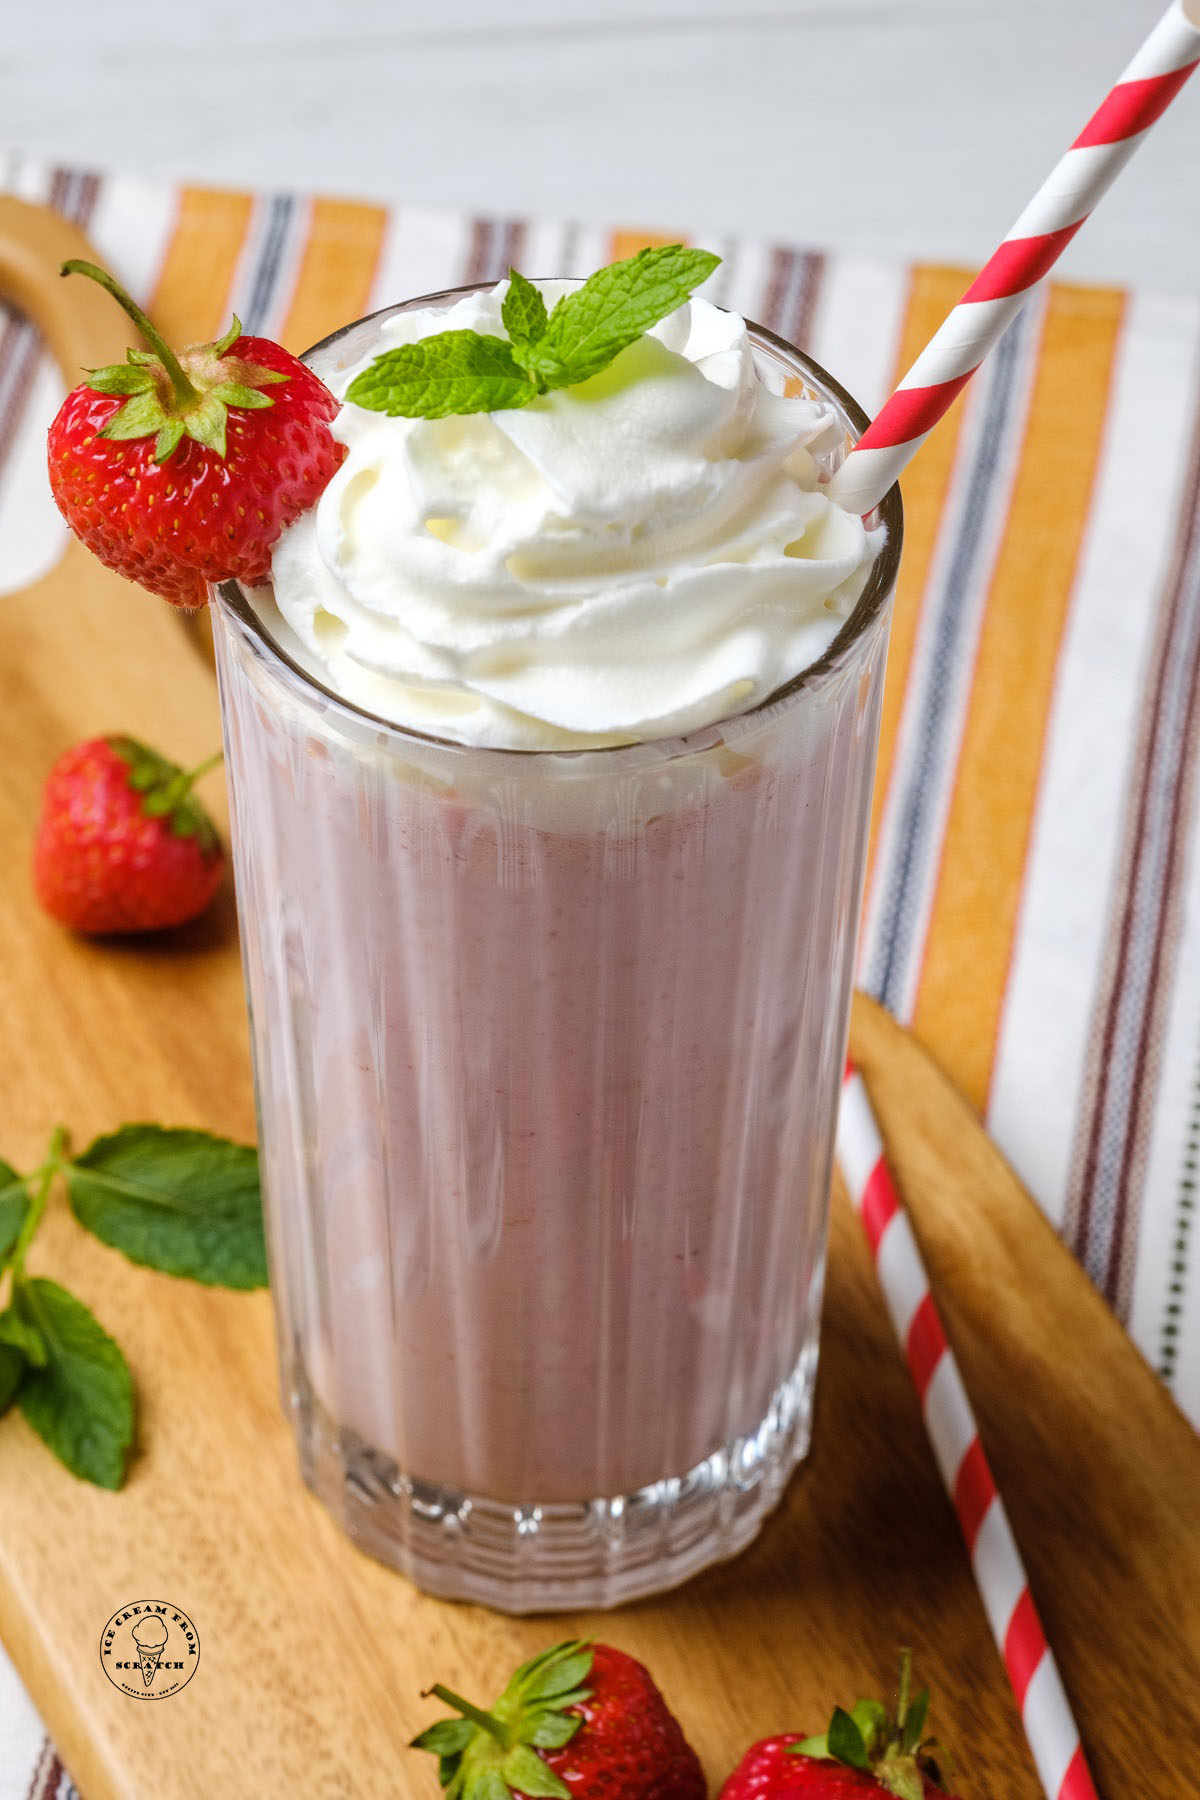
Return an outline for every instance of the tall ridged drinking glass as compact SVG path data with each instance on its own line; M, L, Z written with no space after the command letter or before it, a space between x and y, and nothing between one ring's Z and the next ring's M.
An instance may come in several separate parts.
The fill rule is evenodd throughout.
M335 696L273 644L241 589L221 587L214 608L281 1378L306 1480L355 1541L433 1592L516 1612L605 1606L668 1587L752 1539L809 1444L835 1117L842 1069L889 616L902 530L896 492L882 507L889 537L856 610L822 661L754 710L684 737L572 754L469 748L396 727ZM833 400L852 440L866 421L854 402L800 353L755 327L759 372ZM326 377L361 360L374 345L378 318L329 338L308 359Z

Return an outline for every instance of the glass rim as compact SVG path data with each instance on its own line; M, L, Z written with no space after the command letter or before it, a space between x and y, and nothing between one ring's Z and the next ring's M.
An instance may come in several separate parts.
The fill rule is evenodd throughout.
M755 704L681 733L668 733L617 744L594 746L539 748L473 744L397 722L338 693L292 657L271 634L248 599L242 582L230 580L213 585L222 603L271 655L302 684L366 723L402 737L415 739L443 748L481 756L562 757L609 755L645 747L686 746L702 734L755 718L835 673L881 614L894 588L903 540L903 507L897 482L870 514L887 528L887 540L871 568L861 596L823 655ZM853 396L812 358L778 334L746 317L744 321L753 340L798 366L795 372L837 403L858 438L869 427L869 417ZM426 294L380 308L338 328L302 353L302 361L330 348L350 332L369 322L438 302L450 302L494 286L495 282L477 282Z

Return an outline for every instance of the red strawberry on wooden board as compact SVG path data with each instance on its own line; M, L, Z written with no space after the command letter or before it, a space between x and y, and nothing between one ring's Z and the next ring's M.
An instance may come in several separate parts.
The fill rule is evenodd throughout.
M212 821L192 792L194 781L220 759L218 755L188 773L130 737L114 736L79 743L61 756L48 775L34 851L34 885L41 907L61 922L86 935L141 932L182 924L204 911L221 883L224 855Z
M721 1789L719 1800L862 1800L892 1796L897 1800L946 1800L948 1792L935 1755L936 1743L923 1736L929 1701L928 1689L910 1697L910 1655L902 1652L899 1700L894 1716L880 1701L861 1700L848 1712L836 1707L828 1731L815 1738L789 1732L759 1741L749 1749Z
M491 1710L480 1709L438 1684L430 1690L462 1716L437 1722L413 1740L414 1747L430 1750L439 1756L439 1777L449 1800L508 1800L508 1796L562 1800L705 1800L706 1786L700 1764L645 1666L609 1645L570 1641L553 1647L520 1666Z
M175 353L119 284L92 264L76 260L63 264L63 273L82 273L97 281L119 301L152 348L128 351L128 362L97 370L67 396L48 434L48 470L53 497L73 533L108 567L188 610L205 604L208 583L236 577L252 586L269 578L271 548L287 525L316 502L346 452L328 430L339 404L318 378L289 352L267 339L243 335L237 318L222 339Z

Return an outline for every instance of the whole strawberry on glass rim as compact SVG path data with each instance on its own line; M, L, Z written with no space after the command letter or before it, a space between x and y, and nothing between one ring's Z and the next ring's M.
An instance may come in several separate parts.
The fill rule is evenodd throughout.
M298 359L269 339L243 335L237 317L221 339L174 352L145 314L112 277L91 263L72 259L61 271L89 276L117 298L151 348L127 351L128 362L92 371L67 397L48 431L48 469L53 496L70 529L106 566L188 610L205 604L208 583L234 578L253 586L268 579L272 547L285 527L317 501L346 452L328 430L339 404L320 380Z
M573 1640L553 1646L521 1665L490 1709L479 1708L439 1684L427 1690L457 1710L459 1717L440 1720L413 1739L413 1746L438 1755L440 1780L448 1800L536 1800L705 1800L706 1786L701 1765L645 1666L611 1645Z
M862 1699L848 1712L836 1707L827 1732L813 1738L790 1732L763 1739L750 1748L720 1790L719 1800L867 1800L893 1796L897 1800L945 1800L949 1793L938 1759L939 1745L923 1735L930 1700L927 1688L911 1695L911 1654L902 1651L899 1697L894 1715L881 1701Z

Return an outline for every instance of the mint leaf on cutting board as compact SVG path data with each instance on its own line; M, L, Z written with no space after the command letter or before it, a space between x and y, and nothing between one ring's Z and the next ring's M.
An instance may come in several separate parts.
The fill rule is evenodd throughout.
M0 1346L12 1348L19 1352L24 1360L38 1367L44 1367L48 1359L48 1352L45 1339L34 1323L13 1305L0 1314Z
M134 1403L132 1379L122 1352L83 1303L52 1281L36 1278L21 1282L14 1293L14 1310L42 1337L47 1355L44 1367L26 1365L17 1400L26 1420L71 1473L113 1491L123 1483L126 1459L134 1438Z
M0 1342L0 1417L6 1412L14 1399L25 1371L26 1363L20 1351L6 1343Z
M29 1202L26 1181L9 1165L0 1158L0 1268L4 1265L16 1244L28 1210Z
M132 1124L99 1138L63 1168L71 1205L81 1225L138 1264L203 1283L244 1290L265 1286L268 1280L257 1153L252 1147L239 1145L198 1130L169 1129L153 1124Z

